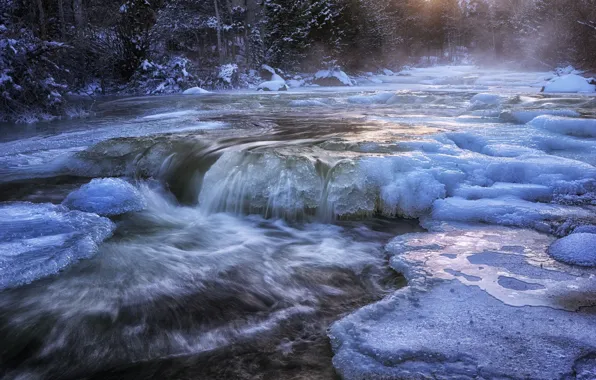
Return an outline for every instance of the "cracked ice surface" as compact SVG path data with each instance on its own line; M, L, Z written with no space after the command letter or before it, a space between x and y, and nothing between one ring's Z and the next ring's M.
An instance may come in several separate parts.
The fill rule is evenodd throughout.
M588 378L596 367L592 356L596 351L596 344L593 338L596 333L596 271L569 267L554 261L545 252L552 238L533 231L473 225L449 225L435 223L433 232L402 235L390 242L386 249L391 258L391 266L406 275L410 285L383 301L366 307L335 323L329 333L335 353L334 365L344 379L415 379L430 378L463 379L489 378L536 379L569 378Z

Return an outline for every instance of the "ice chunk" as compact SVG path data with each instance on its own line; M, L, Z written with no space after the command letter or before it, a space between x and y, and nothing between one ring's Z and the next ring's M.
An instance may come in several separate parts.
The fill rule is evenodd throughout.
M89 183L83 186L79 189L69 194L62 204L72 209L94 213L105 216L111 216L123 214L129 212L142 211L146 206L145 201L141 193L131 184L121 179L113 178L106 178L102 179L94 179Z
M589 212L580 208L550 204L529 202L511 196L494 199L467 200L459 197L448 198L436 201L433 206L432 217L437 220L465 222L478 222L502 225L533 228L542 231L549 231L546 222L556 220L565 220L569 218L587 218L591 216Z
M566 75L552 79L544 88L544 92L574 93L581 92L592 92L596 91L596 86L588 83L587 79L579 75L574 74Z
M205 90L199 87L192 87L182 92L183 95L191 95L206 94L211 92L206 90Z
M547 186L530 184L502 183L495 183L489 187L462 185L454 191L454 196L465 198L471 200L487 198L497 198L507 196L514 196L524 200L547 202L551 200L553 189Z
M550 246L548 252L553 258L559 261L574 265L591 267L596 266L596 234L579 232L581 233L574 233L555 242Z
M578 117L581 115L579 113L573 110L565 109L557 109L553 110L525 110L505 111L499 115L502 120L512 122L523 124L527 123L531 121L535 118L539 116L546 115L568 117Z
M257 90L266 91L287 91L288 87L285 81L283 79L281 80L277 80L267 81L260 84L257 88Z
M475 95L471 98L470 102L473 103L480 103L486 105L499 105L501 102L501 98L500 96L495 94L490 94L483 93Z
M319 100L313 99L300 99L296 100L290 101L288 105L291 107L329 107L329 105Z
M56 273L79 260L93 256L97 251L97 245L112 235L115 226L109 219L93 214L76 211L69 211L66 207L49 204L35 204L26 202L0 203L0 289L19 286Z
M382 104L386 103L389 99L393 97L394 94L390 93L380 93L373 95L358 95L349 97L348 100L349 103L358 104Z
M200 111L186 110L184 111L179 111L150 115L143 117L143 119L148 120L162 120L180 118L191 116L194 116L200 114Z
M586 119L570 118L551 116L540 116L533 119L529 124L535 127L547 130L556 133L580 137L596 137L596 119Z

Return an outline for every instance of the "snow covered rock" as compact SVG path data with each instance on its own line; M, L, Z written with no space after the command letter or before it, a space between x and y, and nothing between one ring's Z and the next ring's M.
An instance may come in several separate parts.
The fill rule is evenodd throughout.
M596 267L596 234L579 232L581 233L574 233L555 242L550 246L548 252L555 259L568 264L589 267Z
M37 204L26 202L13 202L0 204L0 290L26 284L41 278L55 274L79 260L93 256L96 252L100 243L112 235L115 225L108 219L94 214L68 210L66 207L49 204Z
M199 87L192 87L182 92L183 95L193 95L206 94L211 92L206 90L205 90Z
M579 75L573 74L569 74L563 76L552 79L544 88L544 92L563 93L591 92L596 91L596 86L592 84L588 83L587 79Z
M277 80L267 81L260 84L257 88L258 91L286 91L288 90L288 86L284 80L283 79L281 80Z
M331 70L321 70L316 73L313 80L313 83L322 86L353 86L353 82L346 73L338 69Z
M89 183L83 186L79 189L69 194L62 204L69 208L105 216L111 216L123 214L129 212L141 211L146 207L146 203L141 193L131 184L121 179L113 178L106 178L102 179L94 179Z
M543 115L533 119L529 124L535 127L547 130L551 132L578 137L586 137L591 138L596 137L596 119L589 119L569 118Z

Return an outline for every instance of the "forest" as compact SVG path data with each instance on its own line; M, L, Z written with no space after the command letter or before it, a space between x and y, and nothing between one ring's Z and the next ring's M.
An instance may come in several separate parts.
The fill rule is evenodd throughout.
M596 67L596 0L125 0L0 0L0 121L23 121L24 116L43 119L66 114L69 97L114 94L158 94L175 93L194 86L212 89L247 87L262 80L262 65L266 64L288 75L299 72L311 72L328 67L340 67L348 73L401 67L407 65L466 63L514 66L518 69L551 69L568 64L587 71Z

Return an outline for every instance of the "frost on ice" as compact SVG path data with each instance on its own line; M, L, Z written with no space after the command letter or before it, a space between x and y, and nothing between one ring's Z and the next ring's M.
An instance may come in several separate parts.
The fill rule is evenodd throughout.
M105 216L111 216L123 214L129 212L142 211L146 205L143 197L139 190L129 183L121 179L113 178L106 178L102 179L94 179L89 183L83 186L79 189L69 194L62 204L72 209L94 213Z
M19 286L56 273L81 259L89 258L95 254L100 243L111 236L114 226L110 220L94 214L77 211L69 211L66 207L49 204L36 204L24 202L0 204L0 289Z

